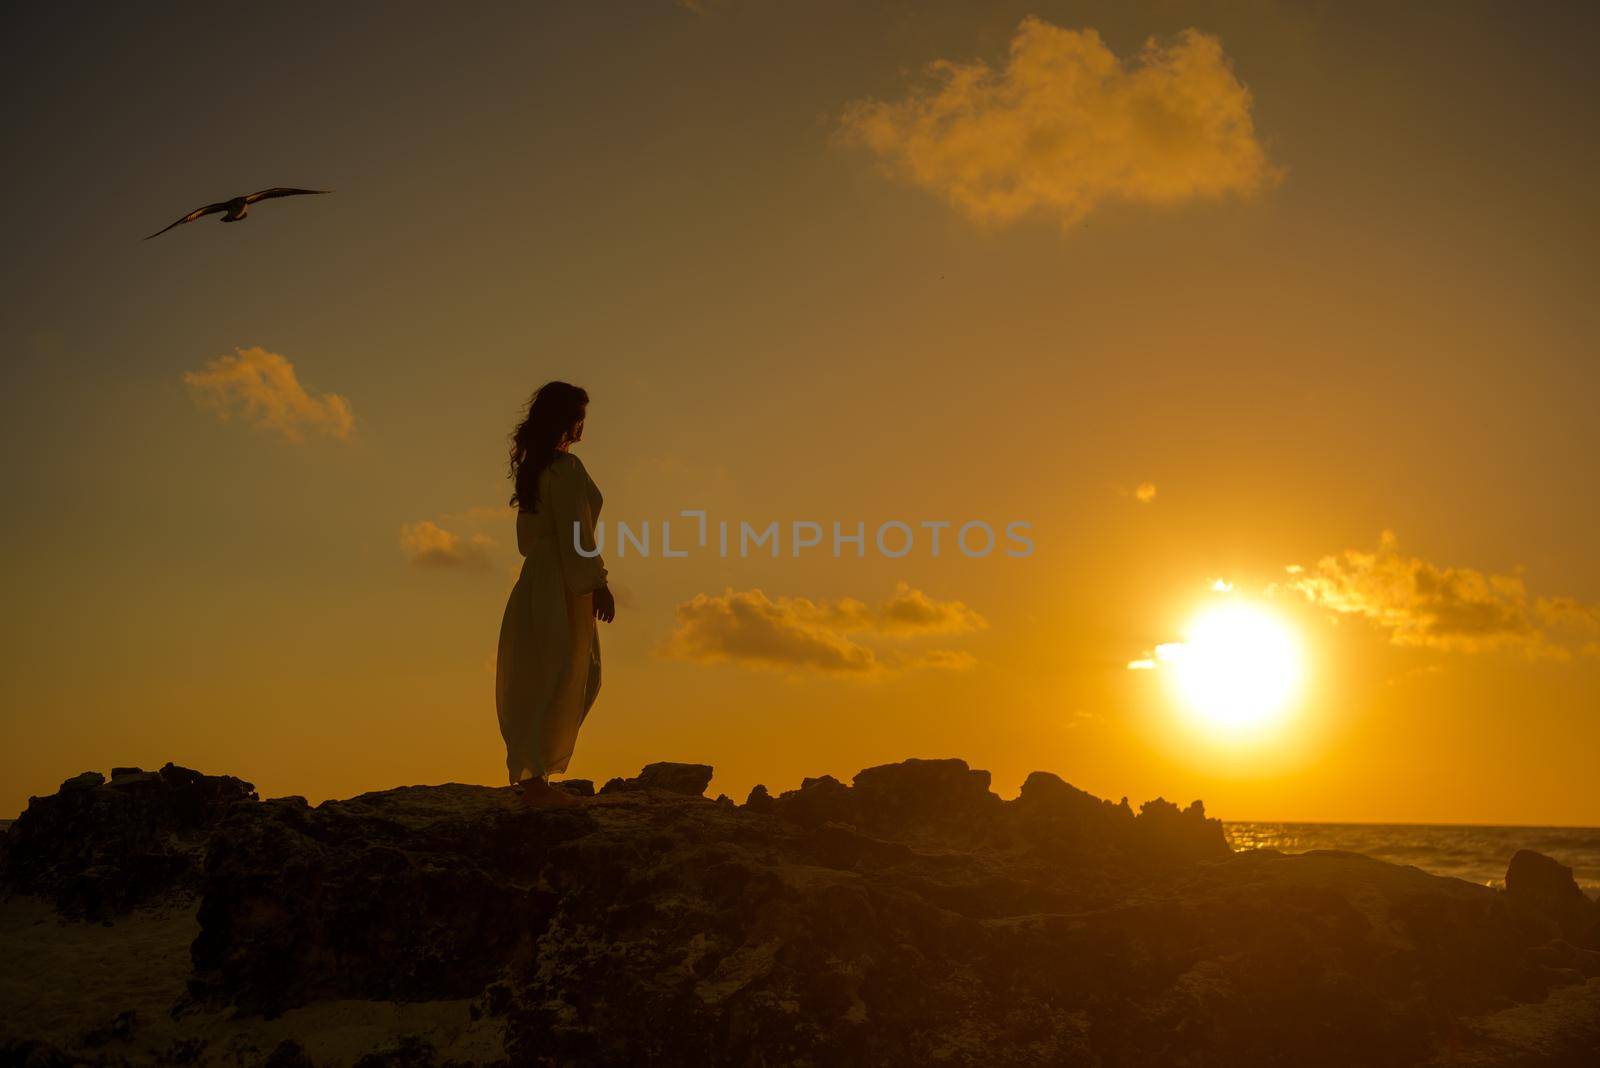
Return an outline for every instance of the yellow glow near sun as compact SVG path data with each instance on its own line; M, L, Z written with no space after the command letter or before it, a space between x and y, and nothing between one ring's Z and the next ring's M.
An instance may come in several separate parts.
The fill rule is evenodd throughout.
M1203 610L1190 624L1184 641L1158 646L1155 658L1168 670L1181 702L1205 727L1246 735L1275 723L1289 707L1300 686L1304 671L1301 647L1295 632L1272 612L1247 602L1233 601Z

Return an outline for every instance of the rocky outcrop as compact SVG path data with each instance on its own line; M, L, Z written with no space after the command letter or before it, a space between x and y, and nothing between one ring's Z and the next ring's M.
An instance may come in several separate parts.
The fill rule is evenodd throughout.
M403 788L310 807L300 798L277 799L231 811L213 831L206 859L192 990L198 997L231 999L246 1011L270 1013L323 998L425 1000L474 996L498 976L515 954L529 952L557 909L560 895L548 884L555 851L591 830L589 807L530 811L511 789L449 785Z
M28 807L5 833L0 859L0 883L15 891L51 896L65 914L103 920L142 902L196 885L203 849L213 827L233 805L256 799L253 784L228 776L210 776L169 763L155 773L132 767L116 767L109 782L100 772L88 771L66 780L55 795L30 798Z
M1531 933L1548 937L1558 937L1587 949L1600 950L1600 902L1592 901L1580 890L1571 868L1541 854L1524 849L1512 856L1505 879L1506 899L1515 916Z
M702 796L713 775L713 769L710 765L669 762L657 762L645 766L637 777L617 778L608 781L601 789L601 793L625 792L630 790L653 789L693 796Z
M1600 955L1565 936L1572 900L1546 858L1519 855L1504 892L1340 852L1233 854L1202 805L1108 803L1041 772L1010 802L992 794L987 774L956 760L917 760L863 770L848 784L823 775L775 797L759 788L744 806L704 798L709 767L660 764L576 804L528 809L514 789L453 785L395 789L312 807L295 798L227 805L216 813L206 848L190 996L253 1017L341 999L429 1002L471 998L473 1018L503 1022L509 1064L1413 1065L1587 1064L1600 1026ZM372 1051L373 1063L436 1064L428 1043ZM276 1064L308 1063L300 1045L283 1045Z

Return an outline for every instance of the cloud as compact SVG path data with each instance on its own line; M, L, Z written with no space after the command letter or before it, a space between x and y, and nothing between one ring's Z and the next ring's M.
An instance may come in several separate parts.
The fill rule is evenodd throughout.
M1156 498L1157 494L1157 488L1154 483L1144 482L1138 485L1134 491L1134 496L1139 503L1146 504L1153 502Z
M989 624L983 617L960 601L938 601L900 581L892 597L875 608L851 597L813 605L802 600L810 608L813 620L843 632L872 631L883 635L906 636L926 634L953 634L986 628Z
M661 652L669 658L712 663L737 662L760 667L819 670L824 672L871 673L882 668L874 652L815 619L817 606L808 600L782 597L772 601L759 588L735 593L730 587L720 597L700 594L676 607L676 627Z
M1334 612L1368 619L1388 632L1392 644L1467 653L1512 647L1533 654L1565 657L1576 651L1596 653L1596 635L1600 633L1600 609L1567 597L1531 598L1521 575L1496 575L1469 568L1442 566L1399 553L1395 534L1384 530L1376 552L1350 550L1320 559L1312 568L1290 567L1290 579L1278 588L1298 593L1313 603Z
M1158 669L1161 664L1177 660L1184 655L1185 644L1181 642L1168 642L1157 645L1151 654L1139 659L1132 660L1127 663L1127 670L1146 671L1153 671Z
M904 180L939 195L977 221L1008 224L1034 212L1052 216L1066 229L1106 202L1165 205L1255 193L1279 179L1255 134L1250 91L1237 79L1217 37L1188 28L1167 44L1148 40L1135 58L1126 62L1112 53L1094 30L1066 30L1030 16L1016 30L1004 68L996 70L983 61L938 60L928 66L934 83L894 102L866 99L850 103L841 119L841 138L870 149Z
M1582 604L1574 598L1562 596L1540 599L1535 605L1540 621L1553 628L1559 628L1579 634L1600 636L1600 606Z
M308 432L346 440L350 436L355 421L346 397L329 392L313 398L299 382L293 364L283 356L254 347L236 349L236 355L213 358L202 370L184 373L183 379L197 403L212 410L222 423L238 416L260 429L276 432L291 442L302 442Z
M477 533L466 539L427 520L402 524L400 532L400 547L411 562L419 566L438 568L484 569L490 566L489 552L495 545L493 538Z
M705 663L738 663L754 667L867 676L892 669L905 670L920 668L962 669L976 663L970 655L954 649L892 654L887 659L857 637L898 638L966 632L988 626L984 618L960 601L939 602L901 582L891 597L876 608L849 597L834 601L782 596L770 598L761 590L735 591L729 588L717 596L700 594L676 607L676 627L659 651L665 657Z

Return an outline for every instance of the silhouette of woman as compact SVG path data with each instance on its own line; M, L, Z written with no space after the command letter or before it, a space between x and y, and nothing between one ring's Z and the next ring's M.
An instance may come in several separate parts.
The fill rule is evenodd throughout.
M496 699L499 724L506 746L510 782L521 785L524 799L532 804L573 804L573 796L549 785L548 777L566 770L579 729L596 697L602 676L596 619L610 623L616 611L604 564L595 548L594 527L603 499L578 458L567 450L581 439L589 396L582 388L554 380L535 391L524 417L511 436L510 461L518 547L525 560L504 612L497 654Z

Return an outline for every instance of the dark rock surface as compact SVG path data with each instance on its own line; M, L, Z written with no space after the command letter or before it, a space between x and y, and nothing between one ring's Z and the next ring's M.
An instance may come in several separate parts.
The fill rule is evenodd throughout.
M1590 900L1579 887L1571 868L1541 854L1525 849L1517 852L1512 858L1506 874L1506 898L1516 916L1535 931L1564 939L1590 949L1600 950L1600 905Z
M600 793L612 793L646 789L659 790L696 797L702 796L713 775L713 769L710 765L669 762L656 762L644 767L638 776L630 778L615 778L607 782Z
M66 781L56 795L30 798L28 807L6 831L0 856L0 882L13 891L50 896L67 915L106 920L137 904L197 884L203 848L214 825L228 809L241 802L255 801L254 786L230 776L209 776L169 763L158 772L145 772L137 768L116 768L109 783L100 772L85 772Z
M1589 941L1595 904L1567 893L1560 866L1536 854L1518 854L1503 892L1341 852L1233 854L1202 805L1108 803L1041 772L1010 802L990 793L988 775L957 760L916 760L864 770L848 785L825 775L775 797L755 789L745 807L703 798L709 767L666 763L569 807L526 808L513 789L455 785L401 788L311 807L295 797L212 809L190 990L197 1006L224 1006L252 1019L339 999L427 1002L471 998L473 1020L503 1024L509 1064L1407 1065L1590 1064L1600 1040L1600 955ZM370 1049L367 1064L442 1064L427 1039ZM278 1064L307 1064L306 1050L291 1042L272 1050Z

